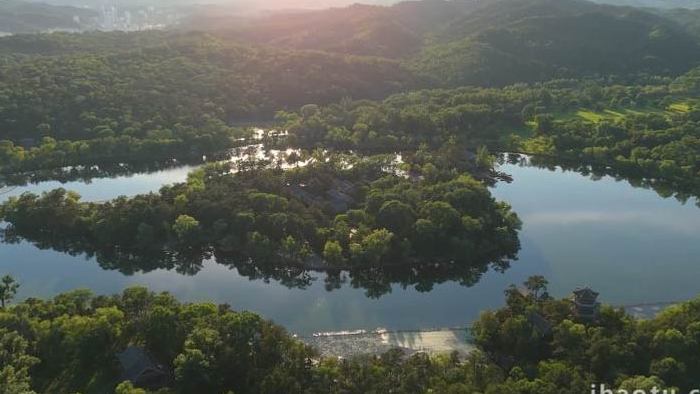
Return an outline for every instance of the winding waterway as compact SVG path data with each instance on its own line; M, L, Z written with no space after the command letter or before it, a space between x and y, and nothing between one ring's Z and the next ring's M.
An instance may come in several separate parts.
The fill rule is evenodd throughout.
M673 199L663 199L651 190L635 188L625 182L606 177L596 181L574 172L555 171L516 164L505 164L500 170L513 176L513 183L499 183L492 190L496 198L509 202L524 222L520 257L506 273L488 272L474 287L463 287L456 283L437 284L430 292L423 293L395 286L392 292L378 299L366 298L364 289L353 289L347 285L331 292L325 291L322 276L308 289L290 289L275 282L251 281L228 267L209 261L196 276L186 276L164 270L130 276L102 269L94 262L82 256L71 256L49 250L40 250L30 244L0 245L0 274L9 273L21 281L20 299L32 296L46 297L77 288L88 288L99 294L118 292L130 285L146 285L157 291L169 291L184 300L228 303L236 309L254 311L287 327L290 331L303 335L318 332L361 329L418 329L465 326L483 310L500 306L503 301L503 291L510 283L519 283L532 274L543 274L550 280L550 292L556 296L564 296L577 286L588 285L600 292L602 301L618 305L625 305L689 299L700 292L700 209L692 203L682 204ZM0 196L0 200L28 191L39 192L59 187L77 191L87 200L99 201L122 195L131 195L158 190L162 185L184 180L191 168L183 167L153 173L64 184L48 182L13 189Z

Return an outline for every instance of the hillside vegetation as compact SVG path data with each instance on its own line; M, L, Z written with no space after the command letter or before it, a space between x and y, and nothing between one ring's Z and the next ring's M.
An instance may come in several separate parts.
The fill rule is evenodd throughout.
M0 308L0 351L3 356L0 383L5 392L96 393L114 392L118 394L261 393L395 393L399 394L466 393L581 394L595 384L632 391L641 388L686 392L700 384L697 374L700 359L695 351L700 340L700 300L696 299L670 308L652 320L638 321L620 310L604 305L596 321L581 320L574 312L570 300L555 300L546 295L546 280L536 276L526 282L530 292L523 295L513 287L506 291L507 305L500 310L484 312L472 330L478 349L462 360L455 354L433 357L421 352L411 356L397 349L382 355L347 359L320 358L315 351L299 342L281 328L253 313L233 311L230 306L207 303L183 304L167 293L156 294L136 286L114 296L95 296L85 289L59 295L51 300L32 299L8 308ZM116 355L128 346L142 347L162 365L170 377L167 386L157 391L147 391L121 381ZM533 315L545 323L536 326Z
M486 273L505 271L519 257L521 221L509 204L495 200L489 187L512 178L498 171L496 152L513 164L527 153L530 164L616 177L684 201L700 195L700 30L696 12L648 10L576 0L419 0L388 6L353 6L316 11L274 13L255 18L197 15L176 31L22 35L0 38L0 179L3 187L19 180L115 173L176 163L224 160L200 166L183 181L147 194L89 202L63 187L40 194L24 193L0 203L0 238L4 243L88 257L102 268L129 275L168 270L195 276L207 263L238 271L240 277L307 290L318 278L310 272L323 272L325 290L365 291L366 297L383 297L399 287L426 293L445 281L471 287ZM278 326L253 313L235 311L228 305L180 302L168 293L157 294L135 287L113 296L98 296L81 289L44 300L33 298L14 304L20 284L8 275L0 278L0 394L67 393L165 394L214 393L393 393L580 394L596 383L627 391L671 388L687 391L700 385L700 299L674 305L650 320L636 320L621 309L584 302L583 306L549 296L546 278L537 276L507 289L505 307L483 313L470 330L476 350L468 355L408 355L399 350L353 359L325 359ZM52 23L61 27L73 10L0 2L0 30L34 31ZM142 388L124 380L116 355L131 347L162 368L163 380ZM312 308L322 318L335 320L333 302ZM532 266L532 250L517 275L542 266ZM252 132L262 121L273 124L269 130ZM625 263L644 270L633 254ZM41 19L47 9L57 20ZM586 247L585 238L569 242Z
M0 163L3 173L84 164L193 157L231 146L231 137L241 137L226 126L248 120L270 119L277 110L294 110L306 104L329 104L345 98L374 99L417 88L456 87L465 85L490 86L564 78L592 78L631 85L653 79L649 76L677 76L696 66L700 58L698 43L681 25L661 15L631 8L608 6L580 0L497 0L484 2L423 0L401 3L390 7L357 5L320 11L273 15L223 29L213 23L211 33L167 32L22 35L0 39L0 141L9 158ZM495 127L505 122L490 122Z
M582 0L498 0L482 2L467 0L450 1L425 0L404 2L390 7L356 5L351 7L301 13L275 15L241 23L219 18L213 23L200 22L190 27L211 30L232 38L257 44L355 54L399 58L411 65L416 72L431 77L436 84L447 86L473 85L496 86L519 82L539 81L559 77L573 77L606 75L677 74L688 70L700 61L700 48L695 37L684 29L690 25L677 23L678 18L640 9L597 4Z
M359 150L435 148L450 140L458 141L467 150L484 144L493 150L526 152L551 157L550 164L571 166L585 172L593 166L596 170L630 179L636 184L652 187L663 195L700 196L700 186L697 181L700 174L700 137L698 130L700 111L697 98L700 91L700 69L695 69L674 80L650 79L646 84L632 85L605 84L588 80L561 80L531 85L522 84L503 88L487 88L465 87L456 89L415 91L391 96L380 102L359 101L336 104L321 108L311 116L300 114L280 114L294 143L306 146Z
M330 103L349 96L380 98L414 84L414 76L397 62L380 58L362 57L313 51L295 51L230 44L204 34L192 34L170 37L158 46L154 44L162 34L155 34L140 38L136 35L98 33L78 36L72 35L13 37L0 41L9 47L23 41L27 51L36 43L35 52L47 51L51 54L9 57L0 66L0 138L4 151L13 152L10 159L0 159L0 172L10 172L84 164L124 162L197 156L230 147L234 137L240 137L227 124L253 119L271 119L276 110L297 108L309 102ZM115 43L121 36L132 42L143 40L145 46L125 50L122 43ZM83 41L98 49L88 52L73 49Z
M0 32L7 33L31 33L49 30L59 30L63 29L74 30L79 29L89 23L91 19L97 16L96 12L89 10L74 7L58 6L15 0L3 0L0 4Z

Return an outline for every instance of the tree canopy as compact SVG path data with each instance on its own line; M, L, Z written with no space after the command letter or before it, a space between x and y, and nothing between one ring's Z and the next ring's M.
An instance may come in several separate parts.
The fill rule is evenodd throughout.
M250 312L236 312L226 305L180 303L167 293L156 294L136 286L114 296L95 296L84 289L62 294L50 300L29 299L0 312L0 393L32 393L115 392L120 394L225 392L248 393L328 393L366 392L425 393L587 393L593 383L613 389L667 389L687 390L700 384L695 373L700 366L696 349L698 344L700 300L689 301L670 308L650 320L636 320L622 311L604 305L596 321L581 321L573 312L571 302L508 289L506 306L498 310L484 312L474 325L472 333L476 349L467 356L418 354L408 355L398 349L379 355L368 355L349 359L323 358L279 327ZM138 346L163 365L170 375L169 381L158 392L137 388L131 382L123 382L115 355L128 346ZM544 333L534 321L534 314L551 326L551 331ZM543 282L539 277L527 283Z

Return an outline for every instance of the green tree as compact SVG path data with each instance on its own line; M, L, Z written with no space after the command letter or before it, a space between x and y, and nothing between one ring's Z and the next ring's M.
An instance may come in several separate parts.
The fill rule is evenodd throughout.
M39 362L39 359L29 355L27 352L29 347L29 342L16 332L7 331L6 329L0 328L0 394L33 394L31 387L30 368Z
M333 265L337 265L342 264L344 260L342 247L339 242L330 240L325 243L323 253L323 257L329 264Z
M221 351L224 344L218 331L213 329L205 328L195 328L188 337L184 346L184 351L175 358L174 363L176 380L180 393L221 392L221 382L225 377L217 373L219 367L217 356Z
M684 387L687 381L687 369L684 363L680 362L675 359L670 357L667 357L660 360L653 361L650 368L650 372L664 381L666 384L679 386L680 387Z
M384 203L377 214L377 224L400 236L407 234L411 229L415 221L415 214L412 208L408 205L402 202L396 200L392 200Z
M200 228L200 223L194 218L188 215L183 214L178 217L172 227L173 230L179 239L183 241L189 238L196 238L199 232Z
M537 275L535 276L530 276L524 283L525 287L535 299L539 299L543 293L546 293L548 284L548 282L544 276Z
M364 238L362 242L362 249L369 262L378 262L389 252L394 235L389 231L385 229L381 229L379 230L375 230Z
M551 115L547 114L542 114L535 116L535 121L537 126L536 130L539 135L549 135L553 131L554 127L554 119Z
M625 390L629 393L633 393L638 390L647 393L651 393L655 388L661 391L665 389L670 389L667 385L657 377L634 376L627 379L622 382L618 388L620 390Z
M302 107L300 111L301 113L304 118L309 118L317 114L320 110L318 105L314 104L307 104Z
M480 168L487 169L491 169L495 162L495 157L491 155L491 154L486 146L482 145L477 149L476 156L476 163Z
M461 226L461 217L458 211L451 206L448 202L442 201L432 201L427 203L426 203L421 211L421 216L434 224L444 234L449 234Z
M301 250L302 248L298 241L292 236L290 235L286 237L281 241L281 250L284 255L288 258L292 259L296 259L300 257Z
M19 288L19 283L17 283L13 277L9 275L4 275L0 281L0 308L5 308L7 303L9 303L15 296Z
M115 394L147 394L147 391L143 389L134 387L132 383L130 381L126 381L121 383L115 388Z

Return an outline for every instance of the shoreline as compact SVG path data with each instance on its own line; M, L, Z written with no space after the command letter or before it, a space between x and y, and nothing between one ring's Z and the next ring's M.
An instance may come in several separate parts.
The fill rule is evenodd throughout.
M461 357L465 357L476 348L470 341L469 326L458 327L394 330L379 329L371 330L353 330L330 332L319 332L304 336L294 335L294 337L317 349L322 357L348 358L365 355L378 355L397 348L403 350L407 356L422 352L434 355L456 352ZM677 302L663 302L615 307L620 308L637 320L645 320L653 318L667 308L677 304Z
M441 354L457 352L461 358L472 352L476 347L469 342L468 327L463 327L417 330L403 330L391 331L379 329L372 331L359 330L330 333L322 333L304 337L296 337L301 341L316 348L322 357L329 357L348 358L363 355L377 355L396 348L403 350L407 356L417 353Z

